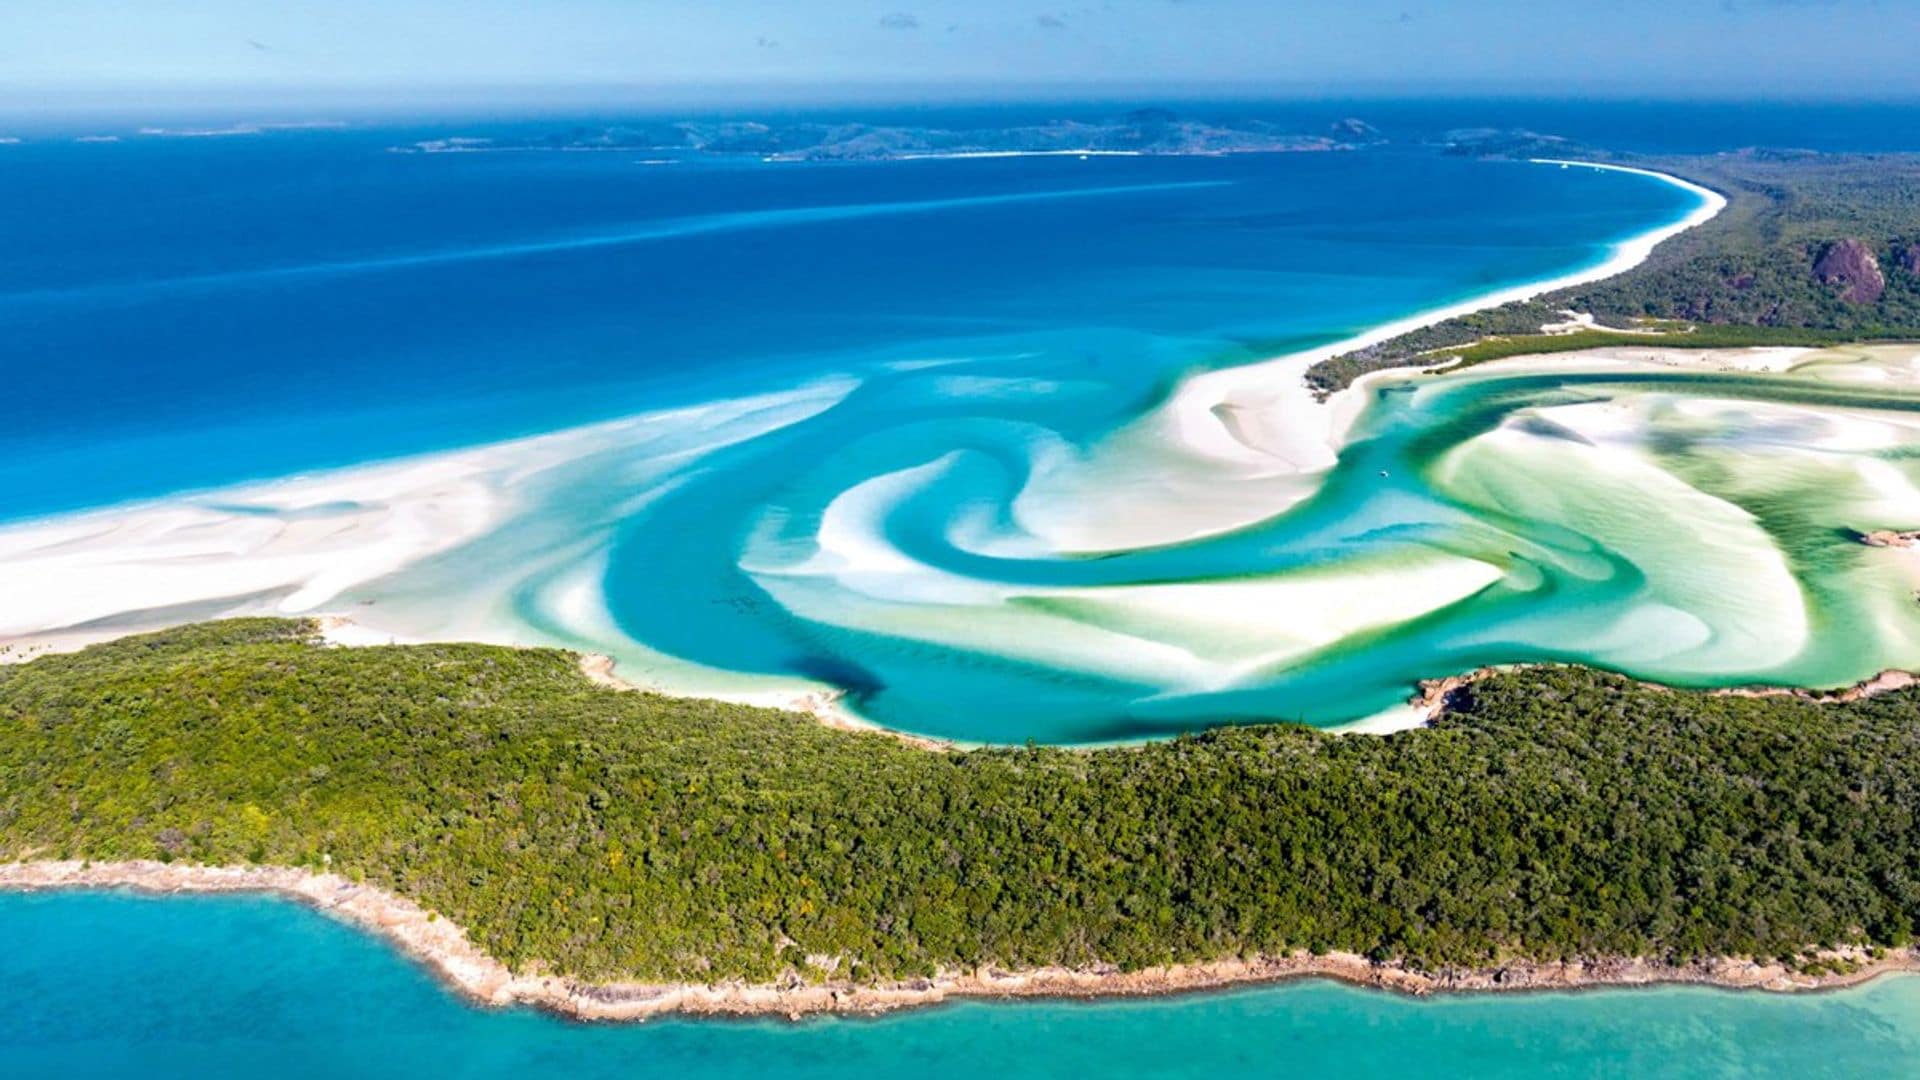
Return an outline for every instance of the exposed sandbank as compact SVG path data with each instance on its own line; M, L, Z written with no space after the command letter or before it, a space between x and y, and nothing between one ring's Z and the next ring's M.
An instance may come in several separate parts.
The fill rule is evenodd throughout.
M269 893L292 899L381 937L423 963L468 1000L488 1006L528 1005L584 1020L637 1021L671 1014L801 1016L816 1014L876 1014L959 999L1113 997L1158 995L1301 978L1326 978L1414 995L1454 992L1531 991L1680 984L1785 992L1846 988L1888 973L1920 971L1920 956L1910 949L1888 950L1876 957L1858 948L1819 950L1817 958L1846 967L1843 973L1804 974L1770 960L1728 958L1678 965L1642 958L1611 958L1549 963L1512 962L1480 968L1422 972L1344 952L1229 959L1140 970L1043 968L1024 971L978 970L890 984L806 983L795 979L776 984L595 983L539 973L514 973L473 945L460 927L395 894L332 874L281 867L203 867L151 862L30 861L0 864L0 889L29 890L124 888L159 894Z
M1276 459L1304 468L1326 468L1366 395L1341 393L1320 408L1302 379L1307 368L1325 359L1375 345L1452 318L1615 276L1643 263L1660 243L1712 219L1728 205L1724 195L1669 174L1622 166L1536 158L1535 164L1626 173L1655 178L1699 197L1697 208L1678 220L1616 243L1609 258L1589 268L1484 294L1378 326L1352 338L1269 361L1204 374L1184 382L1162 413L1161 422L1172 440L1194 452L1231 462L1269 463ZM1257 428L1219 423L1223 411L1236 415L1258 414L1265 419Z
M1678 177L1622 166L1540 160L1532 164L1586 168L1654 177L1696 195L1701 203L1681 219L1616 243L1607 259L1589 268L1480 295L1378 326L1354 337L1295 354L1198 375L1183 381L1163 406L1121 429L1091 452L1038 474L1016 502L1016 515L1022 526L1061 552L1094 553L1183 542L1243 527L1278 513L1313 493L1314 477L1332 467L1349 430L1370 398L1364 380L1322 402L1305 383L1305 371L1324 359L1371 346L1450 318L1617 275L1643 262L1659 244L1716 216L1728 203L1720 194ZM1137 502L1147 492L1178 511L1139 515Z

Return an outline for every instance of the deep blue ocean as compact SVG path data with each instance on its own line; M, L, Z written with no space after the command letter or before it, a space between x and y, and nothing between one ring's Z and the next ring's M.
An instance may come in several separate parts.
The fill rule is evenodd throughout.
M47 138L6 147L0 187L0 331L9 391L0 401L0 519L21 517L493 440L910 360L1040 350L1029 374L1127 367L1126 400L1093 402L1081 426L1089 431L1200 367L1242 362L1597 260L1608 244L1673 214L1685 197L1657 183L1447 159L1425 150L1204 159L1032 159L811 166L689 156L664 166L632 153L396 154L421 131L352 128L223 138L133 137L108 145Z
M1017 423L1087 444L1153 406L1184 376L1333 341L1391 319L1599 263L1617 242L1684 214L1689 197L1654 180L1447 158L1409 142L1359 153L1202 159L1034 159L816 166L618 153L399 154L387 148L449 135L522 132L609 118L518 117L404 122L360 118L345 128L197 138L137 136L135 121L99 118L30 124L0 156L0 520L14 520L463 446L849 375L864 381L844 432L885 413L904 431L990 449ZM1045 1076L1092 1072L1414 1075L1865 1075L1920 1061L1920 979L1800 999L1671 990L1417 1002L1317 983L1133 1004L966 1005L877 1021L581 1027L530 1013L470 1010L384 947L300 909L263 900L170 901L79 895L0 898L0 1073L12 1075L843 1075L851 1072ZM1369 118L1396 137L1476 125L1523 126L1635 150L1697 152L1760 143L1855 149L1920 149L1920 109L1376 102L1263 107L1275 116ZM660 619L679 594L709 588L748 526L729 513L770 497L745 481L720 487L677 519L714 530L624 535L609 576L609 604L624 628L653 647L705 662L837 678L828 635L809 657L720 621ZM1042 399L928 397L911 365L934 358L969 375L1065 388ZM770 485L846 442L820 426L732 476ZM916 122L962 123L1114 110L909 110ZM667 536L676 550L712 559L665 583L648 561ZM1028 672L1005 675L1009 695L1037 686ZM866 654L873 671L922 659Z

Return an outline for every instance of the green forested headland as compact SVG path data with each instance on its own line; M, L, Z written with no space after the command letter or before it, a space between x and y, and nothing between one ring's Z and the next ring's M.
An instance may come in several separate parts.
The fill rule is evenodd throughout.
M582 678L571 653L466 645L339 649L314 644L306 623L247 619L139 637L0 669L0 858L165 859L321 866L406 894L466 927L476 943L509 963L606 979L815 978L817 958L840 957L839 977L893 979L987 963L1139 966L1300 948L1355 951L1425 967L1578 956L1789 955L1816 943L1906 944L1920 912L1920 693L1910 689L1847 705L1675 693L1580 669L1538 669L1493 676L1462 691L1434 727L1383 737L1339 737L1291 726L1239 726L1133 749L920 751L883 735L836 732L795 714L603 689Z
M1371 370L1445 362L1457 356L1466 364L1512 355L1620 344L1702 348L1756 345L1820 345L1869 340L1920 340L1920 155L1750 150L1705 156L1626 158L1583 150L1579 155L1667 172L1710 187L1729 199L1718 216L1661 244L1644 263L1616 276L1438 323L1374 346L1328 359L1309 370L1308 383L1323 394L1340 389ZM1592 314L1605 327L1665 330L1663 335L1588 333L1565 336L1539 334L1566 309Z

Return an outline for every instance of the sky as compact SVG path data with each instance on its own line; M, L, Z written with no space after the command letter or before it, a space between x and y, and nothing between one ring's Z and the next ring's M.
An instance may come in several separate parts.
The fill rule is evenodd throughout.
M0 105L242 97L391 99L576 95L953 98L1220 88L1255 93L1327 97L1494 93L1538 96L1906 98L1920 96L1920 70L1911 49L1920 36L1919 0L960 0L119 0L0 0Z

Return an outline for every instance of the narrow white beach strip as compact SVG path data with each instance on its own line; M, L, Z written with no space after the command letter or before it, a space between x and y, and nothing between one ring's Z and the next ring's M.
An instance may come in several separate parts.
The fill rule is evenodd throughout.
M1701 203L1681 219L1616 243L1609 258L1591 267L1553 278L1496 291L1379 326L1347 340L1265 362L1202 374L1183 383L1163 412L1167 432L1183 447L1214 457L1235 461L1330 460L1345 426L1352 416L1318 404L1302 381L1306 369L1318 362L1384 342L1452 318L1612 277L1644 262L1659 244L1714 217L1728 205L1725 197L1705 187L1668 174L1624 166L1536 158L1535 164L1584 168L1653 177L1697 196ZM1221 421L1222 412L1241 414L1271 413L1276 419L1256 427L1245 423L1231 427Z

